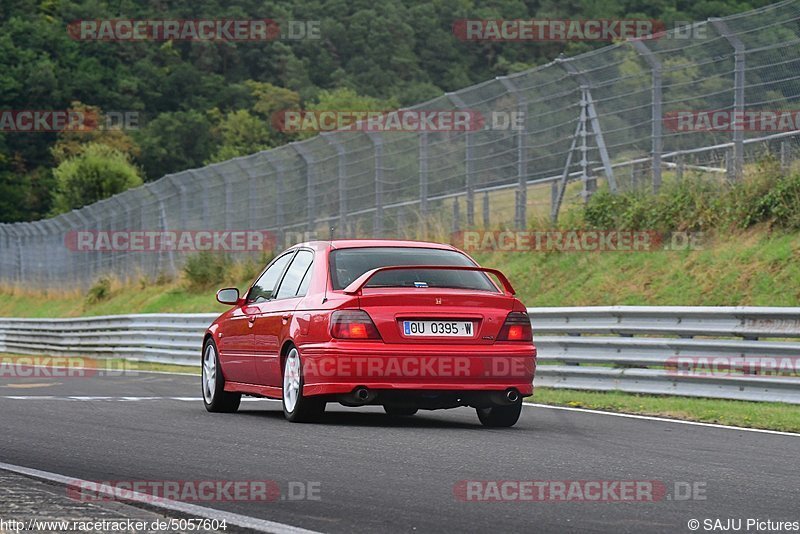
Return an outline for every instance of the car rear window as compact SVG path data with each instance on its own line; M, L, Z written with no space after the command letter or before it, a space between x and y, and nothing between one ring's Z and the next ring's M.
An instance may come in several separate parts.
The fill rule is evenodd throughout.
M332 251L330 256L331 276L334 289L341 290L367 271L380 267L403 265L470 266L477 266L466 256L458 251L412 247L363 247L359 248L340 249ZM375 275L365 287L433 287L470 289L497 292L497 288L484 273L480 272L415 269L382 272Z

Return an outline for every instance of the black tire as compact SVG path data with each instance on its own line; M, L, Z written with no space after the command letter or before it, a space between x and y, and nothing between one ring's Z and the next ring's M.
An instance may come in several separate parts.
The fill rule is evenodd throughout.
M521 400L513 404L505 406L496 406L488 408L478 408L476 409L479 420L484 426L491 427L512 427L519 419L522 407L522 402Z
M285 359L282 371L283 376L282 385L282 404L285 418L289 421L296 423L315 422L319 420L324 413L326 405L325 401L321 399L313 397L307 397L302 394L304 384L304 380L302 370L302 361L298 350L294 346L290 346ZM290 402L290 398L287 394L287 368L290 364L290 359L297 357L298 373L297 379L298 387L295 403L290 411L287 407L287 402Z
M384 409L387 415L392 416L403 416L403 417L415 415L419 410L416 408L410 407L387 405L383 405Z
M241 394L228 392L224 391L225 380L220 365L217 347L212 338L209 338L204 345L203 352L201 356L202 375L201 384L205 408L210 412L225 413L232 413L237 411L239 407L241 399ZM213 366L214 377L211 383L207 383L207 373L211 370L206 364L207 358L213 359L214 367Z

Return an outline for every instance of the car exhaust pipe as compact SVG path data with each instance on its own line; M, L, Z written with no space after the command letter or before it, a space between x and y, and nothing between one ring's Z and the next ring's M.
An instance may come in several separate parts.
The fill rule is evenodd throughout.
M359 407L374 401L378 395L377 392L369 390L366 386L359 386L349 393L337 395L337 399L342 405L352 407Z
M513 388L506 391L505 396L508 401L512 403L516 403L519 399L520 398L519 393Z

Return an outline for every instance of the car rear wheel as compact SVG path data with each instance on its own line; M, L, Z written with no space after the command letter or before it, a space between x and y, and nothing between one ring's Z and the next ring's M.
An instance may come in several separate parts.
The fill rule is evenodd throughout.
M228 392L224 391L224 387L225 381L220 367L217 349L213 339L209 338L204 347L202 361L202 379L203 399L205 407L209 412L216 412L229 413L236 412L239 407L241 399L241 394Z
M291 347L288 353L284 364L283 381L283 393L282 397L284 414L287 420L291 422L312 422L321 417L325 409L325 402L319 399L303 396L303 383L302 364L300 355L296 347Z
M413 416L418 412L418 408L398 406L388 405L384 405L384 409L387 415L392 416Z
M488 408L478 408L476 409L479 420L484 426L491 427L511 427L518 421L522 407L522 402L520 399L518 402L505 406L496 406Z

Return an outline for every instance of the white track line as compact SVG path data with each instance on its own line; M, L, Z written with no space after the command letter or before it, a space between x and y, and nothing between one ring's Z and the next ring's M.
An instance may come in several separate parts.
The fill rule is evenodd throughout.
M281 534L317 534L316 532L285 524L218 510L193 504L166 499L153 500L150 496L135 492L125 492L134 499L139 499L151 506L207 519L223 521L244 528L270 533ZM41 470L0 462L0 469L35 478L66 485L76 485L85 484L88 488L91 482ZM118 488L112 487L105 488L101 486L95 491L117 498L122 491ZM96 485L90 485L94 489Z
M125 402L166 400L194 402L202 401L202 397L157 396L69 396L33 395L2 395L0 398L4 399L19 400L53 400L76 401L116 401ZM256 402L263 401L280 402L280 399L264 398L242 398L242 402Z
M743 431L800 437L800 434L796 433L762 429L741 427L675 419L641 415L621 413L589 409L524 402L524 405L533 407L558 410L570 411L601 415L627 418L689 425Z
M734 426L666 418L633 414L629 414L581 408L558 406L527 402L522 403L528 406L541 408L580 412L594 414L620 417L661 422L665 422L715 428L735 430L798 437L800 434L796 433L762 429L741 427ZM180 373L169 371L137 371L144 373L161 374L196 377L200 375L185 373ZM32 396L28 397L22 396L0 396L0 398L20 399L23 400L39 398L48 398L53 399L58 397L52 397ZM152 399L189 400L196 400L192 398L172 397L152 397ZM77 399L73 397L64 397L73 400L110 400L107 398L89 398ZM261 400L276 401L279 399L252 399L244 398L241 400Z

